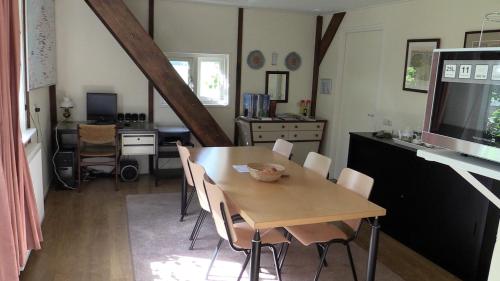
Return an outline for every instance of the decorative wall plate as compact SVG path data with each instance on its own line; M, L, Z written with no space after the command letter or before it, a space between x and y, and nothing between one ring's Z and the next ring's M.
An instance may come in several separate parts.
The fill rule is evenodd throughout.
M301 65L301 59L300 55L295 52L292 52L288 54L285 59L285 64L288 69L292 71L294 71L298 69Z
M262 68L265 62L265 59L263 53L259 50L254 50L250 52L247 58L247 63L250 68L254 69L258 69Z

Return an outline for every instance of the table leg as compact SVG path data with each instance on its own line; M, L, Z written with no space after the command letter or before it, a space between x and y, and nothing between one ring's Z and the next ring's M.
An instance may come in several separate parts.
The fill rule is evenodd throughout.
M378 222L378 217L375 217L372 226L370 242L369 251L368 262L367 277L367 281L374 281L375 279L376 264L377 260L378 242L379 232L380 226Z
M181 212L180 210L181 216L180 221L183 221L183 219L186 214L186 210L187 192L187 181L185 173L183 171L183 177L181 193Z
M257 229L252 240L251 259L250 281L258 281L259 279L260 264L261 242L260 233L258 229Z

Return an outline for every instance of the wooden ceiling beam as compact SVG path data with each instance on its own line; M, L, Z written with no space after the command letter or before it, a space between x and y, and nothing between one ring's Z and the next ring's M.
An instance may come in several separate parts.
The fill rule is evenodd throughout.
M310 115L314 117L316 112L317 96L319 77L319 69L322 62L329 48L344 17L346 13L344 12L333 14L326 31L322 37L323 17L321 16L317 16L316 25L315 48L314 57L313 72Z
M147 78L151 81L160 94L203 146L233 146L231 141L205 107L178 74L161 50L127 7L122 0L85 0L90 7L107 28L122 47Z
M321 42L319 50L319 65L322 62L330 46L330 45L334 38L338 29L339 28L346 13L347 12L340 12L342 13L337 13L333 15L322 39Z

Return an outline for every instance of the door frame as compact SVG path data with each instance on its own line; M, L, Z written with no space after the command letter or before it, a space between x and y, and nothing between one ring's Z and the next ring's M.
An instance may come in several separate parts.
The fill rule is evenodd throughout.
M385 30L383 24L377 24L373 25L367 25L348 27L342 34L343 38L339 58L339 62L337 66L337 78L336 76L338 91L338 96L336 100L333 119L333 137L331 138L332 158L334 159L332 167L330 171L334 178L339 177L335 172L336 170L337 160L339 148L338 146L341 142L342 138L342 117L345 111L341 106L344 99L343 87L344 71L346 66L347 44L347 39L349 34L355 33L377 31L381 31L381 48L379 72L378 79L379 81L378 86L375 92L376 97L374 122L376 122L380 108L380 99L383 86L383 71L385 63Z

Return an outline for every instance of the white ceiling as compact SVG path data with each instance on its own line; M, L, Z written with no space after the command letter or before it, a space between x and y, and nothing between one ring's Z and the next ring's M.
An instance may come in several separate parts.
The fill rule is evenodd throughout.
M319 13L336 12L345 11L353 9L378 5L387 3L409 1L407 0L175 0L173 1L186 2L195 2L215 4L229 5L243 7L270 8L307 12Z

